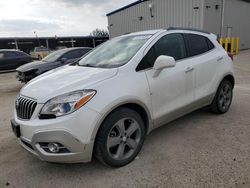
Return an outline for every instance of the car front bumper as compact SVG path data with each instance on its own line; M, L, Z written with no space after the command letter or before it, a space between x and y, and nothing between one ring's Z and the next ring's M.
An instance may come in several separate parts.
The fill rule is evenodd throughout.
M53 119L41 120L35 115L28 121L20 120L17 116L15 111L15 119L11 120L13 130L17 137L20 144L27 150L31 153L39 157L43 161L63 163L70 163L87 162L91 161L92 157L92 153L94 144L94 140L91 136L99 119L100 115L96 112L92 110L85 107L83 107L75 112L71 114ZM50 152L44 148L44 143L57 143L67 149L67 152L54 153Z

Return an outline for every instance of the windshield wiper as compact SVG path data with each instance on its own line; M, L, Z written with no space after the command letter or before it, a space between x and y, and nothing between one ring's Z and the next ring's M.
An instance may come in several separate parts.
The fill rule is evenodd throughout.
M98 67L90 64L86 64L80 65L79 63L79 66L90 67Z
M82 59L79 59L71 63L70 64L70 65L75 66L80 66L79 61Z

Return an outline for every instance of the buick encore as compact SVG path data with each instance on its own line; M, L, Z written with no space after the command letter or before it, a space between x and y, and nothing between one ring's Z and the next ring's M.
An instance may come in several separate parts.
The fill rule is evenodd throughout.
M235 80L232 61L228 54L218 43L214 34L196 30L177 28L154 30L128 34L109 40L92 51L77 63L52 70L32 80L22 88L16 100L14 118L11 122L14 133L23 147L44 161L69 163L76 162L90 162L93 156L105 164L114 167L120 167L129 163L137 156L141 149L146 135L154 129L195 110L207 106L215 113L222 114L228 112L232 99Z

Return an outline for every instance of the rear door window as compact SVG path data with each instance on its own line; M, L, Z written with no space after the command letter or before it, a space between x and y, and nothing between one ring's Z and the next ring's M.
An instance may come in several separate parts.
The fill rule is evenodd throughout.
M211 44L210 43L210 48L209 46L207 37L195 34L187 34L188 41L189 45L189 50L190 54L188 55L193 56L194 56L202 54L208 51L212 48L215 46L211 46L212 45L214 44ZM210 42L211 43L211 40Z

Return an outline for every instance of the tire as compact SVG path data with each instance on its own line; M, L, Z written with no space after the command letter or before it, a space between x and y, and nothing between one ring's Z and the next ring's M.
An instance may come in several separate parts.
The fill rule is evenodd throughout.
M144 141L145 135L145 130L144 123L141 117L138 113L133 110L126 108L119 108L114 111L105 119L100 128L97 135L95 145L95 157L101 162L112 167L121 167L133 161L140 151L142 147Z
M42 58L39 54L38 56L38 60L42 60Z
M230 108L233 96L233 88L232 83L228 80L224 79L220 84L217 91L212 103L210 106L211 111L217 114L222 114L226 113L229 109Z

